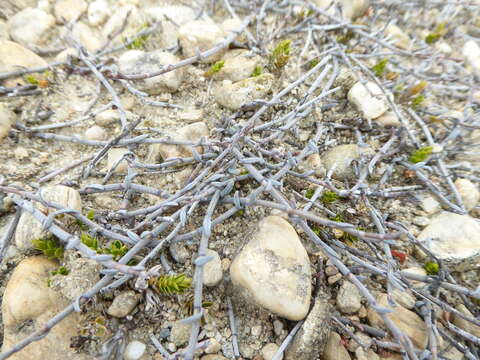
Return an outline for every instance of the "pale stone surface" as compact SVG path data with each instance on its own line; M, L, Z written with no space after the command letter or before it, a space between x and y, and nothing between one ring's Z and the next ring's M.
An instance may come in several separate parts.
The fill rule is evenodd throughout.
M386 35L390 36L391 39L394 40L394 45L399 48L404 49L408 49L410 44L410 39L409 37L401 28L394 24L390 24L386 29Z
M361 82L357 82L348 92L348 100L355 105L355 106L363 115L366 119L375 119L384 114L388 109L387 101L379 86L373 82L367 82L365 86Z
M334 81L333 87L341 87L340 90L332 94L333 97L340 99L344 99L347 95L350 90L357 82L357 78L354 72L347 68L342 68L339 74Z
M77 22L73 27L72 36L90 52L94 52L99 49L102 45L102 41L101 41L90 27L82 22Z
M112 148L108 150L107 158L108 156L107 167L109 170L112 169L115 164L123 157L125 153L129 152L130 151L126 148ZM124 158L116 167L114 171L114 173L126 173L128 168L128 163Z
M139 32L140 27L144 24L146 19L139 11L137 7L133 4L126 4L122 6L117 6L113 8L113 13L109 15L107 22L104 25L101 31L102 36L104 40L108 39L109 35L113 34L120 29L123 25L127 16L128 16L128 21L127 25L122 33L122 36L116 38L112 43L121 43L123 37L129 37L134 35Z
M7 285L3 295L2 308L2 313L4 328L4 336L2 352L7 350L34 332L41 329L47 321L66 307L69 303L48 286L48 278L51 272L57 268L58 264L43 257L39 256L25 259L17 265ZM31 344L10 358L14 360L35 360L41 358L47 358L51 360L76 359L80 360L91 359L87 355L75 354L70 346L71 338L78 334L79 317L78 313L72 313L66 319L55 326L46 337Z
M85 133L84 138L87 140L101 141L106 139L107 135L106 131L101 127L96 125L94 125L86 130Z
M31 68L44 67L48 65L46 61L28 49L22 46L15 42L6 40L0 40L0 72L9 72L20 69L25 68Z
M51 15L39 9L27 8L17 13L8 20L8 25L11 38L15 41L25 46L32 45L40 45L47 40L49 30L55 25L55 18Z
M205 353L208 354L214 354L218 353L221 349L221 345L215 338L211 338L207 341L209 341L209 345L205 348Z
M15 235L15 241L16 245L19 249L24 250L33 248L32 240L42 237L46 234L40 222L35 219L31 214L25 211L22 214L19 221ZM41 189L41 195L44 200L60 204L68 208L80 211L82 210L82 204L80 194L72 188L61 185L54 185L52 186L47 186ZM36 204L36 207L41 210L46 209L42 204Z
M341 342L341 336L337 333L332 331L329 337L323 353L322 360L350 360L351 358L347 350Z
M311 285L310 281L311 275L309 258L294 229L288 222L277 216L270 216L261 220L249 241L235 258L230 268L230 273L233 284L246 299L282 317L292 320L301 320L307 315L310 303Z
M182 346L188 343L189 338L191 329L191 325L189 324L185 324L179 321L177 321L173 323L171 330L170 337L170 341L172 342L177 346Z
M431 195L421 195L419 199L421 208L429 215L435 214L441 210L441 206L439 202Z
M178 31L178 38L182 48L182 52L185 58L196 56L198 51L202 52L210 49L223 40L225 36L225 34L219 26L212 22L201 20L195 20L182 25ZM202 60L202 62L209 63L215 62L221 59L225 51L224 50Z
M368 8L370 4L370 0L340 0L339 2L342 8L342 12L344 19L352 21L364 15Z
M228 52L223 58L224 64L220 71L213 75L214 80L223 80L227 79L233 82L239 81L251 77L255 69L255 67L259 65L262 59L257 55L252 54L249 51L241 49L237 49Z
M277 344L273 343L267 343L261 350L261 354L264 360L272 360L277 351L278 351L279 347ZM276 359L281 360L283 359L283 354L279 357Z
M332 312L332 307L328 302L329 295L321 293L315 299L315 303L302 326L295 336L292 342L287 349L285 355L285 360L307 360L316 359L323 350L325 346L330 333L331 328L329 319Z
M111 11L108 4L106 0L97 0L90 3L88 9L87 18L91 26L97 26L103 24L107 19Z
M84 0L61 0L54 3L54 13L56 18L59 23L69 22L73 20L78 18L81 14L87 10L87 2Z
M475 40L468 40L464 45L462 51L463 55L475 71L480 71L480 47Z
M201 360L226 360L229 359L221 355L215 354L211 354L209 355L205 355L201 357Z
M5 21L1 20L0 21L0 40L8 40L9 38L8 26L7 25Z
M400 271L405 274L407 274L410 273L416 275L426 276L427 274L425 269L418 267L409 267L411 268L407 268ZM409 279L409 280L414 288L420 288L426 285L425 284L424 282L418 281Z
M113 109L109 109L104 111L97 114L95 118L96 123L101 126L109 126L115 123L120 121L120 116L118 111Z
M137 73L141 68L143 72L151 72L157 70L162 66L176 63L181 60L171 53L159 50L158 51L146 52L139 50L131 50L124 53L118 60L119 70L123 73ZM173 92L178 90L184 78L184 69L180 68L158 76L135 82L135 86L141 90L145 91L151 95L155 95L165 91Z
M425 246L436 256L452 266L459 271L478 267L478 261L480 257L480 224L473 218L467 215L461 215L444 211L433 218L428 226L422 231L418 237L419 241L423 241Z
M459 316L454 315L453 324L475 336L480 338L480 326L474 324L464 319L463 319ZM456 306L456 310L471 318L475 318L471 312L462 304L460 304Z
M394 301L400 305L407 309L412 309L415 307L415 303L416 301L414 296L407 290L402 290L395 288L392 292L392 296Z
M153 144L150 149L151 149L150 153L148 157L150 162L158 162L158 155L163 159L178 157L192 157L191 147L182 145L160 144ZM169 134L172 139L178 141L189 141L194 142L199 140L200 138L208 136L209 132L206 124L202 122L196 122L181 128ZM203 148L199 146L195 148L199 154L203 154Z
M336 299L336 303L338 308L342 313L347 314L354 314L360 309L361 305L361 295L355 285L348 281L345 281L340 288Z
M320 177L324 177L326 175L326 171L322 162L319 154L310 154L305 160L305 168L308 170L313 170L316 176Z
M209 287L213 287L219 284L223 276L221 260L219 254L215 251L207 248L206 256L211 256L214 258L207 263L206 263L203 270L203 284Z
M357 360L380 360L380 358L372 349L368 349L367 351L364 350L360 347L359 347L355 350L355 354L357 358Z
M354 173L351 164L354 160L358 160L362 155L362 154L367 155L371 154L372 152L370 148L366 148L360 147L355 144L345 144L343 145L339 145L329 150L325 153L320 155L322 158L324 167L327 172L335 166L335 170L333 172L333 177L338 179L342 179L348 177L352 177Z
M232 32L238 31L241 27L243 22L239 19L235 18L231 18L223 21L220 25L221 28L227 37ZM247 37L245 32L243 32L237 36L236 41L242 42L246 42L247 41Z
M391 307L388 302L387 295L385 294L380 294L377 299L377 303L379 306L393 310L393 312L386 315L398 328L408 336L416 347L423 350L427 345L428 335L426 324L424 322L417 314L399 305L395 307ZM369 308L367 317L372 326L385 328L385 324L379 315L371 308Z
M375 122L384 127L395 127L400 126L400 122L398 118L393 111L387 111L387 112L375 119Z
M138 303L140 299L139 295L138 295L132 290L127 290L129 291L124 291L117 295L108 309L107 313L111 316L119 318L122 318L128 315L135 308Z
M134 340L129 343L128 344L125 349L124 354L124 360L139 360L144 354L146 350L146 345L143 343L139 341Z
M477 204L480 198L480 192L477 186L470 181L471 180L465 179L460 178L455 181L455 186L461 197L463 203L467 211L472 210Z
M249 78L233 83L227 80L225 80L220 84L214 88L213 93L214 98L220 105L233 110L238 110L242 105L247 104L255 100L264 98L268 94L272 87L274 79L273 75L265 73L258 76Z
M5 138L8 134L15 119L14 114L5 104L1 103L0 104L0 141Z

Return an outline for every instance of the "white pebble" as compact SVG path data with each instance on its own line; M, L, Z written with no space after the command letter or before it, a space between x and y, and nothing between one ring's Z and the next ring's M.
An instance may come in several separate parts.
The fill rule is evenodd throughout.
M140 359L145 352L147 346L143 343L135 340L135 341L130 342L126 347L124 354L124 360L135 360Z

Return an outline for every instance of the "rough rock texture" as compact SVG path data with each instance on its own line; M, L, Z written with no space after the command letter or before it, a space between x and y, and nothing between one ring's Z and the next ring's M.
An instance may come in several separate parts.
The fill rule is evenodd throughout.
M480 256L480 224L473 218L467 215L461 215L444 211L433 218L428 226L419 234L418 239L425 242L425 246L431 250L437 257L447 262L460 271L477 267Z
M273 84L274 78L271 74L266 73L258 76L249 78L233 83L225 79L221 84L216 86L213 91L213 95L215 99L220 105L233 110L238 110L242 105L247 104L255 100L264 98L270 90Z
M205 286L212 287L218 285L221 280L223 275L222 271L222 267L221 260L219 255L216 251L208 249L206 252L206 256L212 256L213 258L212 260L205 264L203 271L203 283Z
M294 229L288 222L277 216L269 216L261 221L250 240L235 258L230 268L231 279L234 285L244 297L266 309L282 317L292 320L302 320L307 314L310 303L311 284L310 282L311 274L309 258Z
M107 20L110 10L107 1L103 0L97 0L90 3L88 9L87 16L90 26L97 26L103 24Z
M355 313L360 309L361 305L361 295L355 285L348 281L345 281L340 288L336 300L337 306L340 311L345 314L351 314Z
M108 18L101 31L104 40L106 40L109 35L113 34L120 29L121 29L128 15L128 22L123 32L122 33L122 37L116 37L113 43L121 43L123 37L128 37L138 33L139 29L144 23L146 19L139 11L135 5L131 4L126 4L122 6L117 6L113 8L113 12Z
M339 2L342 8L342 12L344 19L352 21L364 15L370 5L370 0L340 0Z
M146 349L146 345L144 343L134 340L129 343L126 347L124 353L124 360L136 360L141 359L144 354Z
M127 148L111 148L108 152L107 157L108 155L107 167L109 170L112 169L123 156L123 155L129 151ZM128 162L124 159L120 161L120 162L116 167L114 173L123 173L127 172L128 166Z
M47 66L47 62L39 56L28 49L15 42L6 40L0 40L0 72L8 72L21 69L22 68L34 68ZM12 86L18 81L14 79L9 81ZM22 84L25 81L21 80Z
M108 309L107 313L111 316L119 318L122 318L128 315L136 307L141 297L132 290L127 290L129 291L124 291L117 295Z
M388 109L386 98L377 84L373 82L369 82L365 85L358 81L348 92L348 100L355 105L358 110L362 113L365 118L370 119L375 119L384 114Z
M474 71L479 72L480 72L480 46L474 41L476 40L468 40L464 45L462 51L463 54L466 59L473 69Z
M264 360L272 360L277 351L278 351L279 347L277 344L273 343L267 343L261 350L261 354ZM278 360L282 360L283 358L283 353L278 359Z
M454 317L453 324L465 331L466 331L473 335L477 337L480 337L480 326L474 324L464 319L459 316L455 315ZM466 308L464 304L461 304L457 305L456 310L471 318L475 318L471 312Z
M39 45L46 41L48 35L48 31L55 25L55 18L51 15L39 9L27 8L17 13L8 20L8 25L11 38L15 41L25 46L34 45Z
M99 49L102 45L102 41L100 39L89 26L81 22L77 22L73 27L72 34L75 40L83 46L90 52L94 52Z
M69 22L77 18L84 12L87 10L87 2L84 0L60 0L55 3L54 8L54 13L56 18L59 23Z
M341 342L341 336L337 333L332 331L329 337L323 353L322 360L350 360L351 358L347 350Z
M329 150L325 153L321 155L324 167L327 172L335 165L335 169L333 172L333 177L338 179L342 179L353 176L353 170L351 164L354 160L358 160L362 155L369 155L371 152L370 148L362 148L355 144L346 144L342 145L339 145Z
M5 104L0 103L0 141L7 136L15 119L14 114Z
M2 311L4 330L4 337L2 351L6 351L19 341L43 327L44 323L67 306L68 302L48 286L48 278L51 272L59 265L41 256L28 258L18 264L11 277L3 294ZM90 359L86 356L74 353L70 346L71 337L76 336L79 317L78 313L73 313L52 329L45 338L31 344L10 358L14 360L35 360L41 358L45 358L53 360L76 359Z
M239 81L251 77L256 67L260 64L262 59L257 55L253 54L249 51L241 49L237 49L228 52L223 58L224 64L220 71L214 74L213 77L216 80L223 80L227 79L233 82Z
M466 210L472 210L477 204L480 199L480 192L477 187L477 186L473 184L470 180L460 178L455 181L455 186L460 195Z
M197 20L196 21L192 21L182 25L178 31L178 36L184 57L188 58L197 55L197 51L203 52L210 49L224 39L225 35L221 28L211 21ZM203 59L202 62L211 63L215 62L221 59L225 51L221 51L210 57Z
M170 337L170 341L172 342L177 346L182 346L188 343L189 338L191 329L191 325L189 324L185 324L179 321L177 321L173 323L171 330Z
M408 48L410 44L410 39L408 35L400 28L397 25L391 24L386 28L386 34L390 36L393 41L394 39L394 45L399 48L404 49L408 49Z
M95 125L86 130L84 136L85 139L87 140L102 141L106 139L107 137L107 133L102 127Z

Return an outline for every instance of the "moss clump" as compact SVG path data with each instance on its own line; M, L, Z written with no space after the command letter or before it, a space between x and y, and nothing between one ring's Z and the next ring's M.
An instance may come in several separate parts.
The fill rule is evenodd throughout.
M435 262L427 262L426 264L425 262L424 268L426 271L428 275L437 275L439 272L439 264Z
M308 69L312 69L313 68L317 65L319 64L320 60L316 58L311 60L308 63Z
M140 35L135 38L134 38L129 44L127 39L125 38L123 39L126 49L131 50L137 50L144 49L145 47L146 42L149 36L150 35L144 34ZM149 23L145 23L139 28L139 32L143 31L149 27Z
M411 99L411 107L415 110L419 109L424 102L425 101L425 97L423 94L419 94Z
M426 161L431 154L433 150L433 146L428 146L416 150L412 152L408 160L412 163L417 163Z
M65 276L69 274L69 270L65 267L63 266L59 266L57 269L52 272L52 275L61 275Z
M211 66L209 70L206 71L204 75L207 77L210 77L217 73L224 67L225 61L223 60L219 60Z
M39 85L39 80L35 77L32 75L29 74L24 76L25 81L29 83L30 84L35 85Z
M377 77L382 77L384 74L388 63L388 59L381 59L377 64L373 66L371 70L374 72Z
M184 274L180 274L178 275L169 275L161 276L152 280L154 281L155 288L161 293L169 295L176 294L180 294L184 293L187 288L191 287L192 279L188 277Z
M308 189L305 194L305 197L309 199L311 199L313 196L315 192L315 190L313 189Z
M425 41L428 44L432 44L436 42L448 32L446 28L446 24L444 23L440 23L442 24L437 25L435 29L430 33L426 36Z
M46 256L50 259L55 259L59 260L63 258L64 249L54 237L48 237L46 238L41 238L32 240L32 243L36 249L42 252Z
M329 190L325 190L327 191L324 191L320 199L323 204L332 204L339 200L340 196L334 192Z
M257 65L254 69L251 75L251 77L256 77L261 75L262 73L262 67L259 65Z
M287 40L280 41L274 48L270 57L270 61L273 66L277 69L280 69L284 67L287 63L290 57L291 51L291 40L289 39L285 39Z

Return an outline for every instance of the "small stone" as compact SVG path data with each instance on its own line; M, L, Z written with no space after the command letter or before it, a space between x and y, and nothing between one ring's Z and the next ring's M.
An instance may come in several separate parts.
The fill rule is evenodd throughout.
M425 195L427 196L421 196L420 199L420 205L425 212L429 215L431 215L441 210L441 208L440 204L434 197L430 195Z
M129 342L125 349L124 354L124 360L138 360L142 357L146 350L146 345L143 343L135 340L130 342Z
M480 46L473 40L468 40L464 45L462 51L463 55L467 60L474 70L475 71L480 71Z
M422 231L418 237L419 241L424 242L425 247L429 249L435 256L449 264L458 271L464 271L478 266L478 262L480 258L480 224L473 218L467 215L461 215L445 211L433 217L428 226Z
M448 55L452 53L452 49L450 45L447 42L443 41L437 41L434 46L437 50L443 53Z
M420 349L425 349L428 339L427 327L423 320L415 313L399 305L395 307L391 307L388 302L387 295L385 294L381 294L377 299L378 306L393 310L394 311L386 315L400 330L410 338L414 345ZM372 326L385 328L385 325L382 319L373 308L368 308L368 318L369 322Z
M338 269L334 266L327 266L325 269L325 273L327 276L331 276L335 275L339 273Z
M383 127L397 127L401 124L398 118L393 111L388 111L374 120L376 123Z
M189 324L185 324L179 321L177 321L173 323L171 330L170 337L170 341L172 342L178 347L182 346L188 343L191 330L191 325Z
M368 9L370 5L370 0L340 0L340 4L342 8L342 12L343 18L347 20L352 21L364 15Z
M332 285L336 283L341 280L342 276L343 275L339 273L339 274L334 275L329 277L328 278L327 280L328 284Z
M117 163L124 155L126 153L130 151L126 148L112 148L108 150L108 164L107 166L108 170L112 169ZM114 173L126 173L128 168L128 163L124 158L116 167L114 171Z
M455 186L460 195L461 198L466 210L468 211L473 209L477 204L480 198L480 192L477 187L477 186L473 184L470 180L460 178L455 181Z
M183 122L195 122L201 120L204 116L204 110L202 109L191 109L182 112L178 114L178 119L182 121Z
M27 8L20 11L8 19L8 25L11 38L15 41L25 46L36 45L40 45L46 41L49 35L49 31L55 24L55 19L54 17L39 9Z
M205 352L207 354L214 354L218 353L221 349L221 344L214 338L210 338L209 341L209 345L206 347Z
M336 299L336 303L338 308L342 313L347 314L353 314L357 312L361 306L361 300L362 298L360 293L355 285L348 281L345 281L340 288Z
M96 115L95 119L97 124L101 126L109 126L118 121L120 121L120 116L118 111L113 109L109 109L104 111L97 114Z
M252 101L261 99L267 95L271 89L274 79L273 74L265 73L258 76L249 78L233 83L227 80L225 80L219 85L214 88L213 95L216 101L221 105L232 110L238 110L241 106L252 102Z
M427 217L421 216L417 216L412 219L413 224L423 227L427 226L430 222L430 221Z
M348 93L348 99L363 115L367 119L375 119L384 114L388 110L388 106L386 98L379 86L373 82L369 82L365 85L358 81L350 90Z
M150 148L150 152L148 156L149 161L155 163L158 161L158 155L164 160L170 158L177 158L192 157L193 155L190 146L163 144L153 144ZM169 134L172 140L179 141L187 141L194 142L199 140L203 137L207 137L209 133L207 125L202 122L196 122L183 127ZM203 148L199 146L195 148L199 154L203 154Z
M228 52L223 58L224 64L222 68L216 73L212 76L216 80L223 80L227 79L233 82L239 81L251 77L255 69L260 63L262 59L257 55L255 55L250 52L246 50L241 49L237 49Z
M426 276L427 274L425 270L425 269L418 267L410 267L412 268L407 268L400 271L404 274L407 273L407 274L410 273L416 275ZM426 285L425 284L424 282L409 279L409 280L412 284L414 288L420 288Z
M177 263L181 263L184 264L189 258L190 260L190 253L184 244L179 242L175 242L177 243L172 243L169 247L170 253L172 257Z
M73 48L66 48L66 49L57 54L57 55L55 58L56 61L63 62L67 61L69 57L72 58L76 56L77 54L77 50Z
M67 23L73 20L78 18L81 14L87 10L87 4L85 0L59 0L54 5L54 13L58 23Z
M252 336L257 337L261 335L262 331L262 326L260 325L256 325L251 328L251 332Z
M41 223L32 215L28 212L24 211L21 216L19 221L15 235L15 241L16 245L19 249L24 250L33 248L32 240L40 238L46 234ZM53 202L74 210L81 211L82 209L82 203L80 195L77 191L69 187L61 185L54 185L52 186L47 186L41 189L41 195L44 200L51 202ZM36 203L35 206L40 210L45 210L44 206ZM67 221L66 219L62 221Z
M105 41L112 35L121 29L124 28L122 32L122 36L117 36L112 42L115 44L120 44L123 40L121 39L130 37L138 33L140 28L145 22L145 17L141 14L136 6L132 4L126 4L122 6L114 7L114 11L107 17L107 21L100 32L104 41ZM126 20L128 16L128 21L126 26L124 25Z
M212 48L224 39L225 34L219 26L210 21L196 20L187 23L181 26L178 31L178 37L184 57L189 58L197 55L198 51L203 52ZM202 59L202 62L209 63L213 63L221 59L226 50L222 50L212 56Z
M362 305L359 311L358 312L358 317L362 319L366 317L367 315L367 311L365 307L365 306Z
M14 113L8 109L8 108L5 104L1 103L0 104L0 141L5 138L8 134L14 122Z
M292 342L285 352L285 360L308 360L317 359L319 354L323 351L330 333L330 316L332 313L332 308L328 301L328 295L323 293L315 298L315 303L302 326L295 336Z
M307 315L310 303L311 285L311 274L309 258L293 227L285 220L277 216L269 216L260 221L249 242L235 258L230 268L230 274L234 286L244 298L280 316L290 320L301 320Z
M353 161L358 160L362 156L368 155L372 152L370 148L364 148L354 144L345 144L343 145L338 145L321 155L325 169L327 173L335 166L332 176L335 178L340 180L346 178L353 177L353 170L351 164Z
M366 351L360 347L359 347L355 350L355 354L357 358L357 360L380 360L380 357L371 349L369 349Z
M372 343L372 339L367 335L362 332L358 331L355 333L355 337L364 345L368 348L370 347ZM355 352L361 346L352 338L351 338L348 344L348 350L351 352Z
M76 41L81 44L90 52L94 52L98 50L102 46L102 42L92 29L87 25L82 22L77 22L73 27L72 31L72 35Z
M201 360L227 360L230 358L227 358L221 355L217 354L211 354L209 355L205 355L201 357Z
M414 309L416 301L414 296L408 291L402 290L395 288L392 292L392 296L394 301L400 305L407 309Z
M326 174L326 171L324 167L319 154L310 154L305 160L305 166L307 170L313 170L316 176L321 177L323 178Z
M157 70L162 66L174 64L181 60L177 57L169 52L158 50L156 51L146 52L139 50L131 50L122 54L118 61L119 71L125 74L136 73L142 68L142 72L152 72ZM146 92L151 95L157 95L165 91L174 92L178 90L184 78L184 69L180 68L161 75L143 80L136 81L135 85L138 89Z
M102 127L95 125L86 130L85 133L84 138L87 140L100 141L105 140L107 136L106 132Z
M461 329L477 337L480 337L480 326L474 324L460 317L461 316L454 315L453 325L454 324L455 325ZM464 304L460 304L456 306L456 310L471 318L475 318L471 312L466 308Z
M222 265L219 254L216 251L208 249L206 252L206 256L212 256L213 259L206 263L203 270L203 284L208 287L213 287L219 284L222 279L223 275L222 269Z
M103 24L107 19L111 11L106 0L97 0L90 3L88 10L87 16L90 26L97 26Z
M350 90L353 86L358 81L356 76L353 71L347 68L342 68L339 73L339 74L334 81L333 87L341 87L340 90L331 95L339 99L344 99L347 95ZM332 0L327 0L330 1Z
M277 337L281 335L282 335L284 328L283 322L279 320L274 320L273 325L274 332Z
M125 291L116 296L107 311L108 314L113 317L122 318L130 314L137 305L140 299L138 295L132 290L128 290L130 291Z
M408 35L400 28L396 25L394 24L390 24L386 29L386 35L390 36L390 38L394 40L394 41L393 45L399 48L404 49L408 49L411 41Z
M333 331L332 330L329 337L323 353L322 360L351 360L350 356L347 350L342 343L340 335Z
M278 351L279 347L277 344L273 343L267 343L261 350L261 354L264 360L272 360L277 351ZM282 360L283 358L283 354L279 356L281 357L277 357L278 360Z

